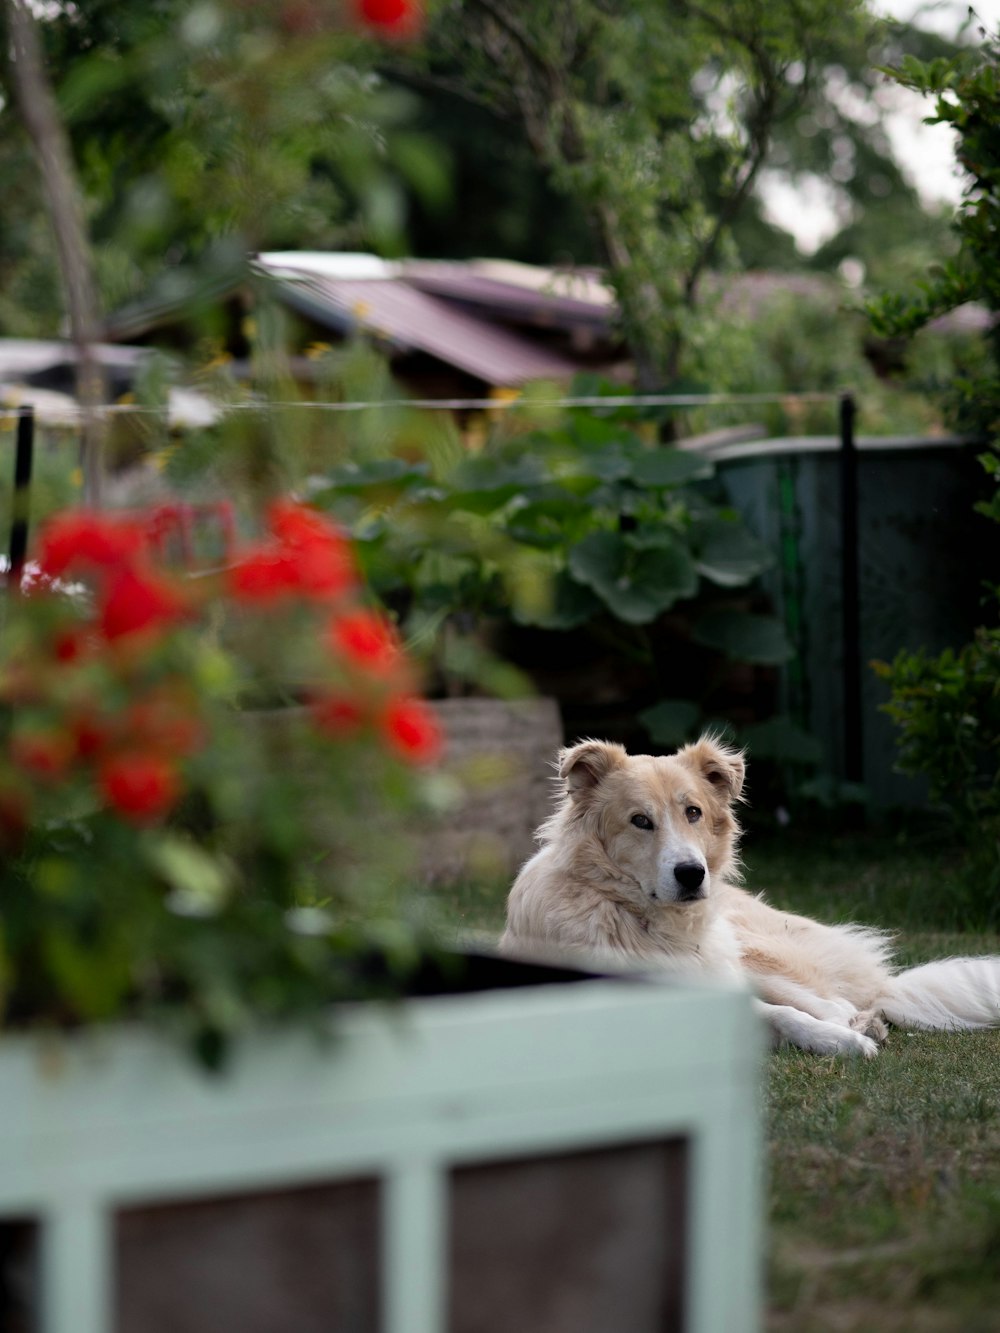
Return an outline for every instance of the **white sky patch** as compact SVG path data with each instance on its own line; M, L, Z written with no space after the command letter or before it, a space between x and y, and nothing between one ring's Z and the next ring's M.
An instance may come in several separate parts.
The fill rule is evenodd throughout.
M758 185L765 219L793 234L800 251L809 256L831 238L850 220L850 206L845 194L830 181L811 173L792 180L783 172L766 169L760 173Z
M914 185L925 205L958 203L966 181L955 160L955 133L946 125L924 125L924 118L933 113L933 100L887 82L878 97L886 113L883 123L895 156L905 176ZM766 218L791 233L804 255L812 254L850 220L850 206L835 182L810 175L793 182L779 170L762 171L758 189ZM923 27L955 38L968 17L969 0L871 0L874 13L906 20L914 19ZM831 90L844 112L862 122L870 118L870 111L861 104L845 81L844 87ZM995 31L1000 27L1000 0L972 0L979 23Z

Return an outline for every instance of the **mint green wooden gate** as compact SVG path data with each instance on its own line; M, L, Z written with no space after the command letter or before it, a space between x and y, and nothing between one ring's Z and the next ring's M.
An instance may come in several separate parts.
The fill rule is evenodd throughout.
M143 1031L118 1030L65 1039L8 1038L0 1044L0 1216L39 1219L43 1333L114 1333L115 1210L143 1203L190 1199L371 1175L381 1182L380 1302L383 1333L462 1333L448 1328L449 1172L463 1166L680 1137L686 1152L684 1327L687 1333L751 1333L759 1327L760 1164L758 1099L761 1034L747 994L621 981L584 982L407 1002L395 1007L358 1006L337 1014L329 1044L303 1034L262 1035L242 1046L225 1076L207 1076L170 1044Z

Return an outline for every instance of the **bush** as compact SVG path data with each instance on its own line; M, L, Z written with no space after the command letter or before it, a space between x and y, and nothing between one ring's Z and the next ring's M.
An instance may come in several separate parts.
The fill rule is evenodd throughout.
M438 465L391 456L337 468L313 494L315 503L330 508L355 536L368 579L414 638L443 646L438 665L447 674L463 636L467 645L490 623L501 626L504 650L519 636L545 637L549 661L564 652L573 634L585 634L614 658L619 678L638 664L651 679L643 703L676 697L692 684L678 667L678 653L661 651L655 639L669 614L687 649L719 660L770 665L785 661L793 652L780 622L750 605L746 590L774 558L731 510L716 503L702 484L712 476L712 465L696 453L656 444L656 422L625 408L573 409L544 425L504 423L477 453L452 455ZM704 671L693 683L700 701L706 694ZM699 709L694 706L690 726L698 727Z
M994 924L1000 917L997 895L1000 884L1000 633L993 614L968 645L935 658L922 654L900 654L892 664L876 663L876 670L890 684L891 698L884 708L899 726L900 766L906 772L926 775L932 796L947 812L968 849L978 904L986 903ZM983 45L954 57L923 62L908 56L900 69L888 71L903 85L936 99L932 121L950 124L957 133L957 157L971 179L956 218L958 256L940 266L915 297L883 297L871 310L876 330L893 336L908 335L927 326L934 317L967 301L977 300L995 313L1000 311L1000 258L996 246L996 217L1000 196L1000 39L983 31ZM955 378L944 397L955 429L979 436L990 448L979 460L997 485L993 498L977 508L1000 522L1000 463L996 443L1000 412L999 348L994 325L985 338L981 356L972 358L966 373ZM990 598L994 611L999 590L993 587ZM983 571L970 571L970 577L982 577Z
M1000 667L1000 628L979 628L972 642L955 651L950 649L935 657L920 653L900 653L892 664L875 663L876 672L890 684L891 698L884 708L899 728L899 768L905 773L927 776L931 798L946 812L970 854L970 868L977 881L977 898L993 905L992 920L1000 920Z
M358 961L388 939L412 954L417 941L396 912L391 890L411 869L402 834L407 816L421 801L422 779L414 769L435 759L440 741L432 714L416 695L414 672L387 620L363 604L351 544L327 519L297 503L275 502L265 538L238 547L224 506L195 527L187 510L175 506L126 517L65 511L43 527L27 588L9 595L0 670L0 978L7 1022L76 1024L130 1014L167 1012L197 1038L203 1054L217 1053L226 1036L251 1021L317 1011L329 1000L356 990ZM211 533L197 573L181 572L165 557Z

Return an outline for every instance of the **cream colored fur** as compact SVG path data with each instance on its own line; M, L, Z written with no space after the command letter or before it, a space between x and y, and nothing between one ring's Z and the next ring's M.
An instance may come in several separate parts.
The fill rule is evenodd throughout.
M510 892L502 951L527 956L572 954L627 964L656 964L685 975L748 981L758 994L775 1038L817 1053L875 1055L886 1034L885 1021L907 1027L934 1029L980 1028L1000 1023L1000 958L952 958L899 973L892 968L890 941L882 931L855 925L829 925L775 909L738 886L736 805L741 798L745 774L743 755L708 736L668 757L630 756L620 745L588 740L558 754L558 771L565 788L557 810L536 834L541 849L524 865Z

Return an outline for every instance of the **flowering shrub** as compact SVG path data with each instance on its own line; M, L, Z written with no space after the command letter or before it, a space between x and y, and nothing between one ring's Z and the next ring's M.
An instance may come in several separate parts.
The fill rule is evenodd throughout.
M415 673L390 623L363 603L350 543L328 519L297 503L279 500L269 508L266 537L236 550L227 509L205 514L195 535L188 510L164 509L139 516L62 512L41 531L30 581L20 596L10 594L0 665L0 990L8 1021L78 1022L161 1007L188 1017L208 1054L243 1020L309 1008L356 986L358 957L379 942L411 947L390 893L413 870L400 831L421 797L422 772L432 767L442 743L433 713L416 693ZM168 562L172 552L190 558L195 536L213 536L221 557L212 568L179 570Z

